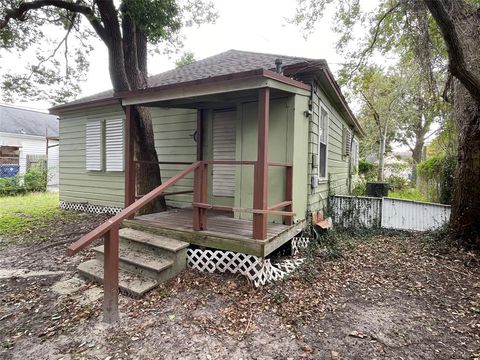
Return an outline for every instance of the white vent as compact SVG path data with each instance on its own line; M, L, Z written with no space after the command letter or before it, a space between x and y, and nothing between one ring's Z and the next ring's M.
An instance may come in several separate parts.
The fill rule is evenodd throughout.
M114 120L107 120L105 128L106 128L106 171L124 171L124 121L121 119L116 119Z
M86 170L95 171L101 171L103 168L103 163L102 158L103 150L102 152L103 146L102 125L101 121L86 122Z
M218 111L214 113L213 124L213 160L235 160L236 146L236 111ZM217 164L213 166L213 186L212 191L214 196L220 196L233 197L235 193L235 165L219 165Z

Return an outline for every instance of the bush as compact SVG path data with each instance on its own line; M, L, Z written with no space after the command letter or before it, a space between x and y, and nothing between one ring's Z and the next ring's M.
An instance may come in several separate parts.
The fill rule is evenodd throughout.
M37 167L31 167L25 174L21 175L17 175L12 177L6 178L0 178L0 196L8 196L19 195L24 194L28 192L45 192L47 188L48 177L47 174L47 170Z
M408 180L400 176L395 175L391 175L386 179L389 185L389 189L394 192L397 192L405 190L408 186L409 184Z
M355 196L365 196L366 192L366 182L364 179L360 179L352 191L352 195Z
M452 199L453 191L454 174L457 162L456 157L451 155L447 156L434 156L422 162L417 165L417 173L420 178L420 182L426 183L426 189L423 191L429 199L430 201L443 203L444 204L450 204Z
M377 170L378 166L375 164L365 159L360 159L359 162L358 167L358 171L359 175L363 177L365 180L369 181L373 181L376 179L377 175Z

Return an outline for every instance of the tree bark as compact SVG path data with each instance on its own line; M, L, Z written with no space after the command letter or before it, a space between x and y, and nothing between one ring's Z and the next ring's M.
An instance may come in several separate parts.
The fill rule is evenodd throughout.
M455 174L450 227L451 233L463 246L480 251L480 188L479 184L480 174L480 53L480 31L478 9L460 0L424 0L441 31L447 47L451 72L455 76L454 85L454 112L456 121L458 140L458 162Z
M387 124L385 123L384 127L380 128L379 161L378 174L377 179L379 182L383 182L384 180L385 157L386 146L387 136Z
M125 70L128 81L132 90L148 88L147 60L147 43L145 35L137 28L128 13L128 10L125 3L120 7L123 15L122 28L123 36L122 40L123 44L123 55L125 66ZM143 161L158 162L158 157L155 146L151 113L148 108L144 107L136 106L134 111L135 121L135 159ZM143 163L136 166L137 177L137 193L143 195L154 189L154 188L162 184L160 168L158 164L147 164ZM141 213L149 213L167 210L164 196L158 198L147 206L142 209Z

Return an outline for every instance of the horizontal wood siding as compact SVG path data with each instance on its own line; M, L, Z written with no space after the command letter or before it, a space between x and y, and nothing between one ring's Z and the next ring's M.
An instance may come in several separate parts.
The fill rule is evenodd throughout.
M64 201L77 202L86 202L97 205L123 207L124 203L124 171L87 171L85 166L86 160L85 133L87 121L124 119L125 115L120 106L110 106L95 109L64 113L60 118L60 199ZM196 130L196 110L161 109L152 108L152 120L157 151L160 161L194 161L196 157L196 150L195 143L190 135ZM162 165L162 177L163 181L173 176L183 169L186 165ZM172 206L184 206L191 203L192 199L190 195L179 195L169 198L168 204ZM193 182L192 177L188 177L177 184L171 191L191 190Z
M159 161L169 161L192 162L196 161L196 144L193 139L193 135L196 129L197 111L193 109L173 109L151 108L155 142ZM178 207L190 207L194 197L190 194L178 195L167 197L167 205ZM193 190L193 172L170 188L168 192L186 191ZM161 170L162 180L164 181L173 176L184 169L187 165L162 165Z
M325 209L329 190L329 181L330 183L330 195L337 195L348 194L348 175L349 157L343 155L343 127L351 128L337 111L318 84L315 84L312 102L312 115L310 120L309 133L309 147L308 166L309 172L307 188L309 193L308 206L309 211L313 211ZM314 166L313 161L317 161L318 153L318 124L320 115L321 107L327 110L329 119L328 134L328 148L327 169L328 179L321 181L314 190L311 186L311 177L318 174L317 168Z

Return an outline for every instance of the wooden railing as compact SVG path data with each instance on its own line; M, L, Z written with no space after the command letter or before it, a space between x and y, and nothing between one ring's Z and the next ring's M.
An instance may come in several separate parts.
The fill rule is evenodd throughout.
M158 197L164 194L166 190L190 173L196 170L201 164L201 162L194 162L179 173L161 185L128 206L116 215L90 232L68 247L67 251L67 255L71 256L77 253L99 238L104 237L104 320L109 323L115 322L118 318L118 280L119 258L119 229L122 222L126 219L131 217L142 208Z
M202 164L195 170L194 187L194 197L192 205L193 209L193 229L197 231L203 230L207 230L207 209L223 211L246 212L256 214L263 216L274 215L278 215L283 216L284 223L288 225L292 225L294 213L292 212L293 172L292 164L287 163L273 162L268 163L269 166L280 166L286 168L286 179L285 200L277 204L264 208L262 207L244 208L223 206L208 204L208 165L252 165L257 166L257 161L214 160L201 161ZM266 234L266 228L258 231L254 228L252 232L253 238L263 240L266 236L259 236L256 234ZM258 194L254 193L254 204L256 203L255 198ZM266 222L262 222L266 226Z

